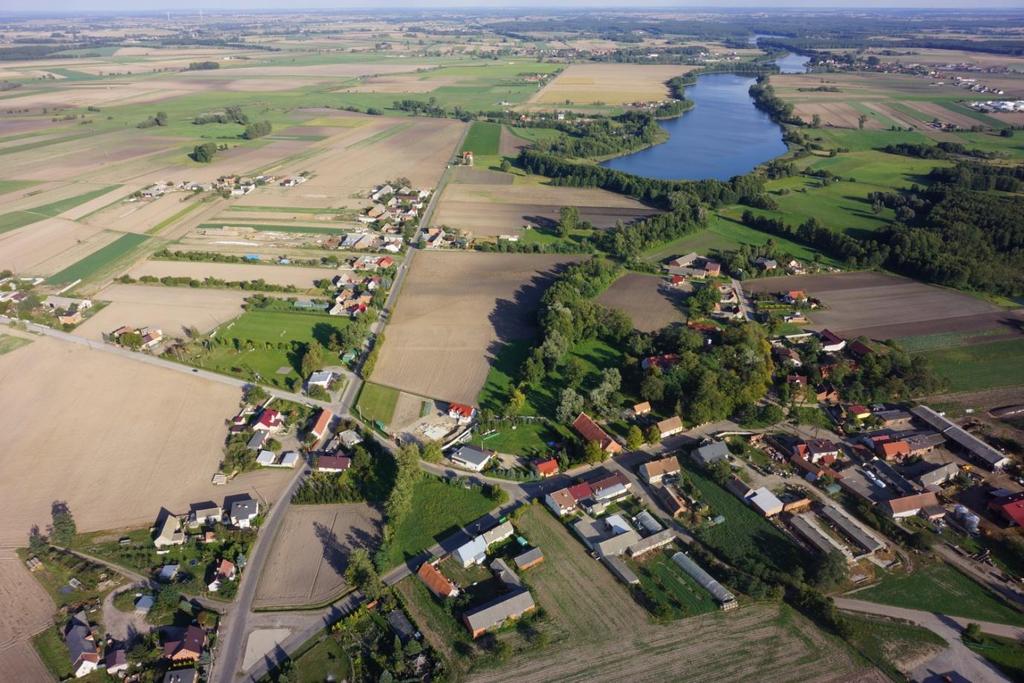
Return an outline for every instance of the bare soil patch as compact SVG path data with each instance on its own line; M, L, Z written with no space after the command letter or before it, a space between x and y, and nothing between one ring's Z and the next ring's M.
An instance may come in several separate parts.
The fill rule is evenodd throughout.
M812 329L828 328L837 333L849 337L863 335L877 340L943 332L956 332L991 329L1003 320L1020 318L1019 312L1008 312L980 299L961 293L928 285L905 278L879 273L861 272L760 279L745 283L743 288L753 292L774 292L802 289L810 295L821 299L827 309L811 313Z
M959 127L969 129L973 126L978 124L978 121L965 114L956 113L937 103L924 101L914 101L908 105L918 111L923 113L927 121L934 118L944 123L949 123Z
M49 680L49 676L46 669L33 650L30 638L50 625L55 606L48 594L35 579L12 549L0 547L0 603L4 606L0 620L0 669L6 680L23 681ZM18 544L27 545L27 533Z
M94 299L112 302L86 321L76 329L76 334L93 340L102 340L102 335L124 325L157 327L169 336L182 336L187 328L196 327L202 334L241 314L244 301L248 293L239 291L180 288L157 286L112 284L95 295Z
M128 271L134 279L145 275L158 277L190 277L202 280L206 277L212 277L224 280L249 280L262 279L270 284L291 285L302 288L312 288L317 280L333 277L338 272L334 269L296 266L243 264L148 260L135 266Z
M610 227L620 221L628 222L660 212L625 196L593 188L570 188L531 183L504 184L463 182L461 177L459 182L449 184L445 189L433 221L434 225L446 225L480 237L518 233L524 226L552 228L557 224L560 210L563 206L576 206L581 218L602 229Z
M347 587L344 576L349 553L356 548L373 548L379 543L382 526L382 518L379 511L364 503L336 505L296 505L289 508L259 581L255 603L256 608L314 605L340 595Z
M127 192L123 189L105 196L76 209L75 213L79 216L85 216L92 212L83 222L98 226L123 232L144 233L183 210L193 198L190 194L174 192L151 201L126 202L122 201L110 202L124 196Z
M21 544L32 525L47 525L53 500L66 500L81 532L151 525L162 508L177 512L187 511L189 504L245 492L266 501L275 500L289 478L286 471L262 471L239 476L225 486L215 488L210 481L219 464L226 432L225 419L237 409L240 394L235 388L75 344L39 336L34 342L0 357L0 400L6 408L0 414L0 428L6 437L0 464L0 495L7 511L0 523L0 545Z
M810 102L796 104L795 113L809 123L815 114L819 116L823 125L845 128L857 128L860 113L849 104L842 102ZM886 128L881 121L869 118L863 126L867 129L881 129Z
M407 177L416 188L431 189L437 185L465 126L459 121L435 119L398 119L367 116L368 122L364 125L338 128L336 136L318 144L320 149L314 156L273 166L273 172L283 175L293 175L303 171L310 171L314 176L304 184L293 188L267 187L242 198L238 205L272 205L302 207L339 207L362 208L371 204L364 196L376 184L399 177Z
M371 381L418 394L448 401L474 403L489 370L489 363L503 342L532 337L536 332L534 313L538 301L556 271L577 258L553 255L486 254L449 252L424 252L416 256L387 329L385 341Z
M75 262L118 238L119 234L104 231L96 227L83 225L60 218L51 218L0 235L0 269L10 269L17 273L36 275L50 275Z
M685 296L680 290L674 289L659 276L629 273L620 278L610 287L598 297L598 302L628 314L637 329L646 332L655 331L675 322L681 322L684 317L680 308Z
M531 98L530 103L547 104L561 104L567 101L578 104L589 104L600 103L614 105L634 102L667 99L669 95L665 81L688 72L697 67L678 65L647 65L600 63L571 64L547 85Z

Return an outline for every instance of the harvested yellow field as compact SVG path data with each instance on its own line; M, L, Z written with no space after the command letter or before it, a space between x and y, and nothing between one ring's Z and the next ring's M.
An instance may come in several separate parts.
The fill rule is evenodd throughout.
M120 198L116 194L95 201L100 205L89 208L83 206L74 211L82 216L92 213L83 222L123 232L129 232L143 234L186 208L193 197L192 193L180 192L171 192L159 198L148 201L141 200L132 202L116 201L111 205L111 197L115 200ZM124 189L118 194L125 195Z
M603 104L614 105L642 101L662 100L670 97L665 81L693 70L695 66L587 63L570 65L531 99L530 103L545 104Z
M135 285L113 284L94 295L95 300L112 302L76 328L75 334L94 340L102 340L103 335L123 325L157 327L168 336L183 336L188 328L195 328L204 333L241 314L243 310L242 306L249 293L235 290L221 290L166 287L158 285Z
M212 277L228 281L245 281L261 279L269 283L283 285L292 285L299 288L313 288L317 280L332 277L337 274L336 270L328 268L302 267L298 266L241 264L150 260L137 265L129 270L130 276L137 279L143 276L164 277L188 277L201 280L207 277Z
M840 102L808 102L795 105L794 112L809 124L815 115L819 116L822 125L843 128L858 128L860 112L848 103ZM864 129L883 129L887 127L879 120L870 116L864 125Z
M0 524L0 545L21 545L32 525L47 526L52 501L66 500L81 532L151 525L162 508L183 513L193 502L222 499L227 495L246 493L268 502L276 499L288 480L289 472L264 470L239 476L225 486L216 487L209 483L220 462L226 430L225 421L237 408L240 395L235 387L194 377L188 373L152 366L140 360L39 336L32 343L0 356L0 430L6 436L0 463L0 495L6 511Z
M0 269L10 269L19 273L44 276L58 271L117 239L119 235L93 226L85 226L75 222L59 218L50 218L0 235Z

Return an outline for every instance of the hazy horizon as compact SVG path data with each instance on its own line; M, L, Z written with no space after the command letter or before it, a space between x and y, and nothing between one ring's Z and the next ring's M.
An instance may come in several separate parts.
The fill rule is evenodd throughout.
M876 10L927 9L960 10L967 12L993 10L1024 9L1020 0L987 0L981 5L965 7L962 0L788 0L782 2L750 0L720 0L711 4L706 0L690 2L675 0L645 0L640 3L628 3L621 0L505 0L483 3L472 0L399 0L386 4L386 9L370 4L365 0L301 0L301 7L283 8L273 0L191 0L187 6L170 4L167 0L135 0L128 6L123 2L97 2L93 0L59 0L41 3L24 0L13 0L3 8L2 12L50 15L66 12L81 13L114 13L135 14L145 12L168 12L182 14L200 10L233 12L254 10L287 13L330 10L358 10L387 12L394 9L499 11L504 10L542 10L585 9L592 8L642 11L647 9L666 10L752 10L756 11L829 10Z

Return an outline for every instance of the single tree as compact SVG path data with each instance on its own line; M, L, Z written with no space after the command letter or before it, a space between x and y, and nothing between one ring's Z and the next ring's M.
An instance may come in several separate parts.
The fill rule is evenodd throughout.
M66 502L62 501L55 501L51 507L51 518L52 520L49 537L51 542L55 545L65 547L70 546L77 532L76 524Z
M638 450L645 444L644 434L638 425L631 425L627 434L627 448L632 451Z

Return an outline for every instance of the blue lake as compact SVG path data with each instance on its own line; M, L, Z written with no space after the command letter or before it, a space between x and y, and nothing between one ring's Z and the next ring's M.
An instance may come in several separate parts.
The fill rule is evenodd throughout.
M602 166L641 176L662 179L728 179L733 176L747 173L760 164L786 152L782 137L782 129L764 113L756 109L747 91L754 82L753 77L730 74L709 74L699 76L695 85L687 87L684 95L695 104L691 110L679 117L661 122L661 126L670 136L667 141L649 148L604 162Z

